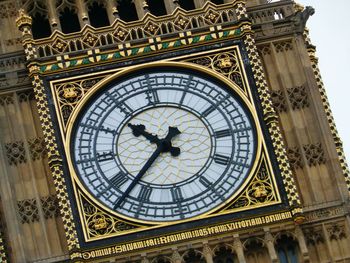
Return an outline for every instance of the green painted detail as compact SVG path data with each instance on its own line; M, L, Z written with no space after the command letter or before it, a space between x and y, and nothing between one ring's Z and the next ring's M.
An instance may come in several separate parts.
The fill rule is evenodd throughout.
M47 66L45 65L40 67L40 72L45 72L47 68Z
M113 54L113 58L121 58L121 56L120 52L117 52Z
M163 43L162 44L162 49L167 49L169 47L169 43L167 42Z
M73 60L71 61L70 62L69 67L72 67L76 65L77 64L77 60Z
M235 34L233 35L237 35L241 34L242 30L240 28L235 30Z
M150 47L148 45L146 48L145 46L143 53L147 53L152 51Z
M178 47L182 45L180 40L177 40L176 42L175 40L174 47Z
M51 71L60 69L61 68L57 65L59 64L53 64L51 68Z
M230 31L224 31L223 33L223 37L227 37L229 35Z
M103 61L108 59L108 54L105 54L101 55L101 60Z
M205 41L208 41L213 39L211 35L207 35L206 37L205 35Z
M90 62L88 58L84 58L82 61L82 63L83 65L90 64Z
M133 48L131 51L131 55L137 55L139 51L139 48Z
M197 36L193 37L193 42L191 43L195 43L199 42L200 38L200 36Z

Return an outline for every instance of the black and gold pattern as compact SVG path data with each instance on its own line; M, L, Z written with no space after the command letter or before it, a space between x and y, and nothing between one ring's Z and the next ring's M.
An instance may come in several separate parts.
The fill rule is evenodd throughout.
M285 186L290 206L295 208L294 213L298 213L301 212L301 204L300 200L292 174L288 160L287 155L281 133L279 126L278 127L277 115L274 109L269 90L264 75L263 69L255 43L254 38L252 37L250 25L245 27L247 33L244 38L247 49L248 55L256 83L263 110L264 117L268 127L279 165Z

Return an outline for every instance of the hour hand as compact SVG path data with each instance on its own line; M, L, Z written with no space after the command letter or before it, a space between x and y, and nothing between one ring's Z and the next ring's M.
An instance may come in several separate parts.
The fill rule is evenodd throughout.
M160 140L159 139L157 136L158 135L153 135L149 133L145 130L145 126L141 124L137 125L134 125L130 123L128 125L132 130L132 132L134 136L139 137L141 135L143 136L152 143L154 143L158 144Z

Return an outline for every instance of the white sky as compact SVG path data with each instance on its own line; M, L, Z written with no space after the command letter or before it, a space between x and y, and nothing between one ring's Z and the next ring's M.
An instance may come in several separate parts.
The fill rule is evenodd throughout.
M297 0L295 1L305 6L312 6L315 10L315 14L308 19L307 26L309 28L312 42L317 48L317 56L319 59L319 65L331 107L338 131L343 142L348 164L350 160L350 69L349 65L350 61L350 21L349 15L350 5L350 0Z

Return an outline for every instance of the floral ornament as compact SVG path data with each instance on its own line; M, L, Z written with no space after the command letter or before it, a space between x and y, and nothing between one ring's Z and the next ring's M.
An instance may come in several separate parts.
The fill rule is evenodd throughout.
M182 16L179 16L179 18L178 16L174 22L175 26L181 29L185 29L188 25L189 24L189 20L186 18Z
M149 24L148 22L144 28L144 31L150 35L154 35L158 32L159 28L157 25L151 22Z
M57 52L61 52L60 53L65 51L67 47L68 46L66 42L60 39L57 39L53 44L52 46L54 50L56 50Z
M211 10L209 10L204 17L212 23L216 23L219 16L219 14L218 13Z
M90 33L88 33L85 37L84 35L83 42L83 43L89 45L87 46L94 47L96 45L97 41L98 40L96 36Z
M117 40L121 41L125 41L129 34L129 32L120 27L119 27L114 31L113 35Z

